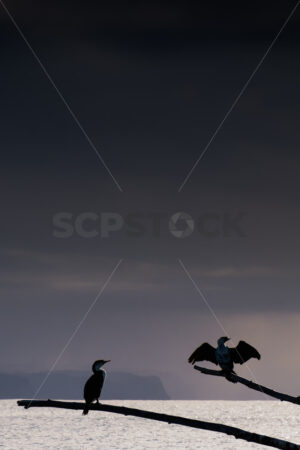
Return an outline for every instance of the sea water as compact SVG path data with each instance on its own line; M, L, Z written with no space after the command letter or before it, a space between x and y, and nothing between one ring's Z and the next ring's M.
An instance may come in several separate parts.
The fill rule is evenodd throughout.
M213 449L229 450L238 449L257 449L270 448L246 442L224 434L176 425L171 425L145 419L95 411L90 411L87 416L82 416L81 411L50 408L33 408L26 410L22 407L17 406L16 400L0 400L0 447L10 449L99 449L104 450L115 449L120 450L141 449ZM133 401L116 401L104 401L111 404L137 408L207 421L226 424L253 432L259 433L291 441L300 445L300 407L296 405L274 401Z

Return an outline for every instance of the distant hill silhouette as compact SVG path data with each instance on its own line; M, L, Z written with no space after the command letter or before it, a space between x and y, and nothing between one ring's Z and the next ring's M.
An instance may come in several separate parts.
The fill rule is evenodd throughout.
M160 378L156 376L142 376L124 372L110 372L107 376L101 398L104 399L122 399L163 400L170 399L164 388ZM85 373L69 372L55 372L50 375L47 381L39 393L37 398L68 399L81 399L85 381L90 375L89 371ZM46 375L46 373L22 374L0 374L0 398L32 398Z

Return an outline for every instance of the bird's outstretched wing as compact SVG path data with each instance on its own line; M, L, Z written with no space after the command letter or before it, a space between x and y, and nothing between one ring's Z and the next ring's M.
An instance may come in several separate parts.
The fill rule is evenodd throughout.
M189 363L194 364L196 363L194 362L206 360L211 362L217 365L218 364L216 358L216 349L213 347L208 343L204 343L193 352L190 356L188 360Z
M235 363L242 364L248 361L249 359L254 358L260 359L261 357L259 353L255 348L248 344L244 341L240 341L236 348L229 348L232 360Z

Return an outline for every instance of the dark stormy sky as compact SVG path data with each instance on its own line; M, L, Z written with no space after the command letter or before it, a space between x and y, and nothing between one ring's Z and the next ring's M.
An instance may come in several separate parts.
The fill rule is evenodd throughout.
M262 383L297 394L299 374L299 224L300 59L300 9L296 11L181 191L180 186L297 2L214 2L209 5L198 2L129 1L6 1L6 6L80 124L81 130L4 9L0 5L1 97L1 267L0 368L2 372L47 371L120 260L124 259L57 365L56 370L84 370L96 357L112 359L111 369L160 376L168 393L175 398L251 398L245 390L199 376L186 362L189 353L204 340L214 343L225 332L236 342L243 338L256 346L262 354L261 362L252 361L238 372ZM75 231L69 238L56 238L53 217L61 212L70 214L69 226L84 212L96 214L97 218L84 221L84 231L98 230L98 236L85 239ZM195 224L195 231L187 238L176 238L168 229L168 218L180 211L190 214ZM115 213L126 221L121 230L111 231L107 237L101 235L103 213ZM219 321L210 312L180 263L179 258L203 293ZM96 148L122 190L118 187L96 154ZM227 226L237 219L238 228Z

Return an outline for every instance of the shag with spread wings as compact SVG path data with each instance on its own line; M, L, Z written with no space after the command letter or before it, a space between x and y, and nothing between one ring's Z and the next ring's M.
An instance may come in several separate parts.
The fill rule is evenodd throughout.
M258 351L252 346L244 341L240 341L238 345L234 348L229 348L224 344L230 339L226 337L222 337L218 339L218 347L216 348L212 347L209 343L204 343L193 352L190 356L188 360L189 363L194 364L199 361L208 361L220 366L224 371L228 371L233 372L234 363L243 364L252 358L260 359L260 355Z

